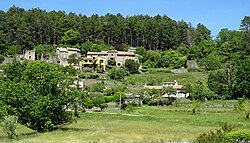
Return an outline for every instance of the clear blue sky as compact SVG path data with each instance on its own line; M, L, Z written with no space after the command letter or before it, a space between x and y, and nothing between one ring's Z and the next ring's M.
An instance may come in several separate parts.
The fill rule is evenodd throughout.
M110 13L115 14L120 13L124 16L128 16L142 14L147 14L151 16L157 15L157 14L170 16L170 18L178 21L183 20L187 22L191 22L194 27L199 23L201 23L208 27L212 31L212 35L217 35L221 28L228 28L232 30L238 30L241 21L244 17L250 15L250 0L0 0L0 9L6 11L8 10L8 8L14 5L27 9L36 8L38 7L47 11L56 10L56 11L61 10L67 12L74 12L77 14L81 13L89 16L93 14L105 15L106 13Z

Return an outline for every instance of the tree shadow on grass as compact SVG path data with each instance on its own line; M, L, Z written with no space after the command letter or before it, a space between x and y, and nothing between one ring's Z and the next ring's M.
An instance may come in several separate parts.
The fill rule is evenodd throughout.
M17 134L17 136L15 138L11 139L6 135L7 136L2 136L1 134L0 138L0 142L3 142L1 141L6 142L11 142L15 140L22 140L23 139L37 137L38 135L38 133L36 132L31 132L29 133L25 133Z
M32 132L30 133L22 133L18 135L17 136L17 140L22 140L23 139L30 138L37 137L39 133L37 132Z
M81 132L86 131L84 132L88 131L91 131L92 129L79 128L75 128L63 127L65 128L60 128L57 130L66 131L83 131Z

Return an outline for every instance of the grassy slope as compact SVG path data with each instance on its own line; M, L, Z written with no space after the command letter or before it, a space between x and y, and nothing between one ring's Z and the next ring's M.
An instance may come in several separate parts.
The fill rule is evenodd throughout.
M35 136L23 136L21 140L13 142L23 143L44 142L55 143L60 142L64 143L73 142L112 142L141 142L154 141L156 142L173 140L184 141L191 141L202 132L206 132L212 129L219 128L221 122L228 122L236 125L237 128L245 129L250 127L250 122L234 111L233 108L214 108L204 109L202 108L200 113L193 115L191 113L191 108L187 107L186 108L180 107L154 107L142 106L144 107L137 108L132 112L129 113L124 111L120 113L112 111L99 113L86 113L82 114L78 122L64 127L59 130L42 134L38 134ZM0 132L0 142L8 142L4 134ZM24 128L19 126L19 130L28 131ZM183 109L185 109L185 113Z

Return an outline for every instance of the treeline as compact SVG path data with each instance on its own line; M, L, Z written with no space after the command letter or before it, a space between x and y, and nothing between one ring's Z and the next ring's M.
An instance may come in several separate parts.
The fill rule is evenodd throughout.
M76 14L71 12L67 14L63 11L52 11L48 12L37 8L27 10L14 6L6 12L0 10L0 52L3 53L6 48L14 45L20 47L21 51L24 49L32 49L34 45L43 44L59 44L65 32L71 29L78 32L80 35L79 43L91 42L94 43L102 43L113 47L116 44L124 44L136 47L142 46L147 49L156 50L161 50L174 49L178 47L182 44L184 44L189 46L196 45L204 40L210 40L210 30L206 28L203 24L199 24L195 28L191 24L184 21L177 21L173 20L166 15L162 16L159 15L155 16L142 15L130 16L125 17L120 14L108 14L101 16L96 14L89 17L81 14Z

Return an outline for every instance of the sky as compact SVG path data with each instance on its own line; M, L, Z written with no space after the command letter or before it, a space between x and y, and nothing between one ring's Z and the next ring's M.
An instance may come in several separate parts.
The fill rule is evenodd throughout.
M246 16L250 16L250 0L0 0L0 10L7 11L10 7L14 5L25 9L38 8L48 11L56 10L57 11L61 10L67 12L65 13L73 12L77 14L83 14L89 16L95 14L104 15L108 13L115 14L120 13L124 16L131 16L140 14L154 16L158 14L162 15L166 15L172 19L178 21L184 20L185 22L190 23L195 27L199 23L204 24L207 28L211 30L212 36L216 36L222 28L227 28L231 30L238 30L242 19Z

